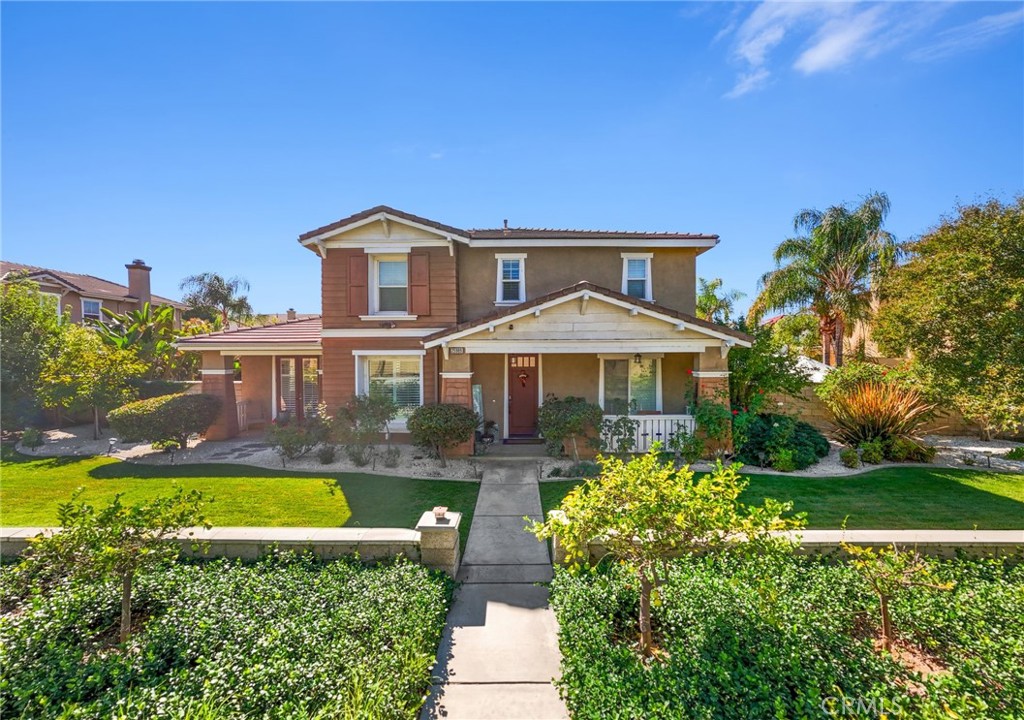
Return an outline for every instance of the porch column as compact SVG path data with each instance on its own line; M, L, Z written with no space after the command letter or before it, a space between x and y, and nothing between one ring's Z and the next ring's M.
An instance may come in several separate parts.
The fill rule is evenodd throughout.
M205 434L206 440L222 440L236 437L239 433L234 382L234 359L230 356L221 356L218 352L202 352L202 393L219 397L222 401L222 409L217 419Z
M443 360L441 375L440 403L449 404L461 405L472 409L472 376L470 354L451 355ZM474 438L470 437L467 441L451 449L449 456L467 456L472 455L474 448Z
M727 352L717 348L706 350L697 357L697 366L693 373L697 386L698 402L716 402L724 405L727 409L731 409L730 402L729 369L728 371ZM722 449L728 451L732 450L731 431L720 448L710 446L711 450Z

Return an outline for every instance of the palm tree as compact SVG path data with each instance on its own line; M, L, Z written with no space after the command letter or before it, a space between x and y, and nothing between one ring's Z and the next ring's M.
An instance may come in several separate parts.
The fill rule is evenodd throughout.
M777 267L764 274L759 283L761 291L750 309L751 322L758 322L766 311L792 309L811 312L818 318L822 341L823 362L831 365L834 351L835 365L843 365L843 339L856 321L869 319L871 312L872 289L898 261L901 251L893 236L881 227L891 207L886 193L872 193L853 212L843 205L830 207L824 212L812 209L799 211L794 220L794 229L804 234L780 242L772 255Z
M699 278L699 287L696 304L696 316L702 319L721 324L729 323L734 307L734 303L745 296L741 291L732 290L718 295L724 281L720 278L715 278L709 281L703 278Z
M227 279L217 273L206 272L186 277L180 284L180 289L187 292L182 301L194 310L206 311L211 315L210 320L219 314L223 326L227 327L229 320L244 321L253 316L253 310L246 296L238 293L249 290L249 283L244 278L234 277Z

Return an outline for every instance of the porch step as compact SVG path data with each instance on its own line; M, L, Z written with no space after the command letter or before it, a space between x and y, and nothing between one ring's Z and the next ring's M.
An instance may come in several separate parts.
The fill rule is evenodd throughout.
M539 445L544 444L544 439L533 437L511 437L503 440L503 444L514 445Z

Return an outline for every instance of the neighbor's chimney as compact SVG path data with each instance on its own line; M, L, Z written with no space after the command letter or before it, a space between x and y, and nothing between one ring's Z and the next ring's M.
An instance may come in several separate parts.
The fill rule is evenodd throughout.
M503 234L507 236L509 233L508 220L504 218L503 225Z
M143 303L151 302L151 292L150 275L151 267L147 266L143 260L139 259L135 259L132 263L125 266L128 271L128 279L129 295L138 299L140 308Z
M296 312L294 308L289 308L287 311L287 320L292 321L297 319Z

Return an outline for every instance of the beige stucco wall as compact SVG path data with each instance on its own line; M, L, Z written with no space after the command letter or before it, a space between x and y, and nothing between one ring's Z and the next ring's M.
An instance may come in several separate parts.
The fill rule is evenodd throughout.
M484 420L490 420L496 422L498 426L496 433L498 438L503 436L505 419L504 414L504 361L505 356L501 354L480 354L470 356L473 375L472 380L472 385L481 385L483 404Z
M663 384L663 410L666 414L683 413L686 409L686 394L692 395L692 388L694 381L688 371L693 371L695 363L695 355L690 353L671 353L665 355L662 362Z
M273 398L272 393L272 372L273 358L269 356L243 356L239 358L243 380L236 387L236 394L238 401L249 401L248 418L251 425L257 422L269 422L272 417Z
M496 253L526 253L525 281L528 300L582 281L588 281L615 291L621 291L622 271L622 252L653 252L652 266L653 298L658 304L692 314L695 306L696 250L687 248L653 249L637 247L587 248L543 247L522 248L511 246L498 248L470 248L463 246L458 248L458 263L460 282L460 321L470 320L494 312L497 275Z

